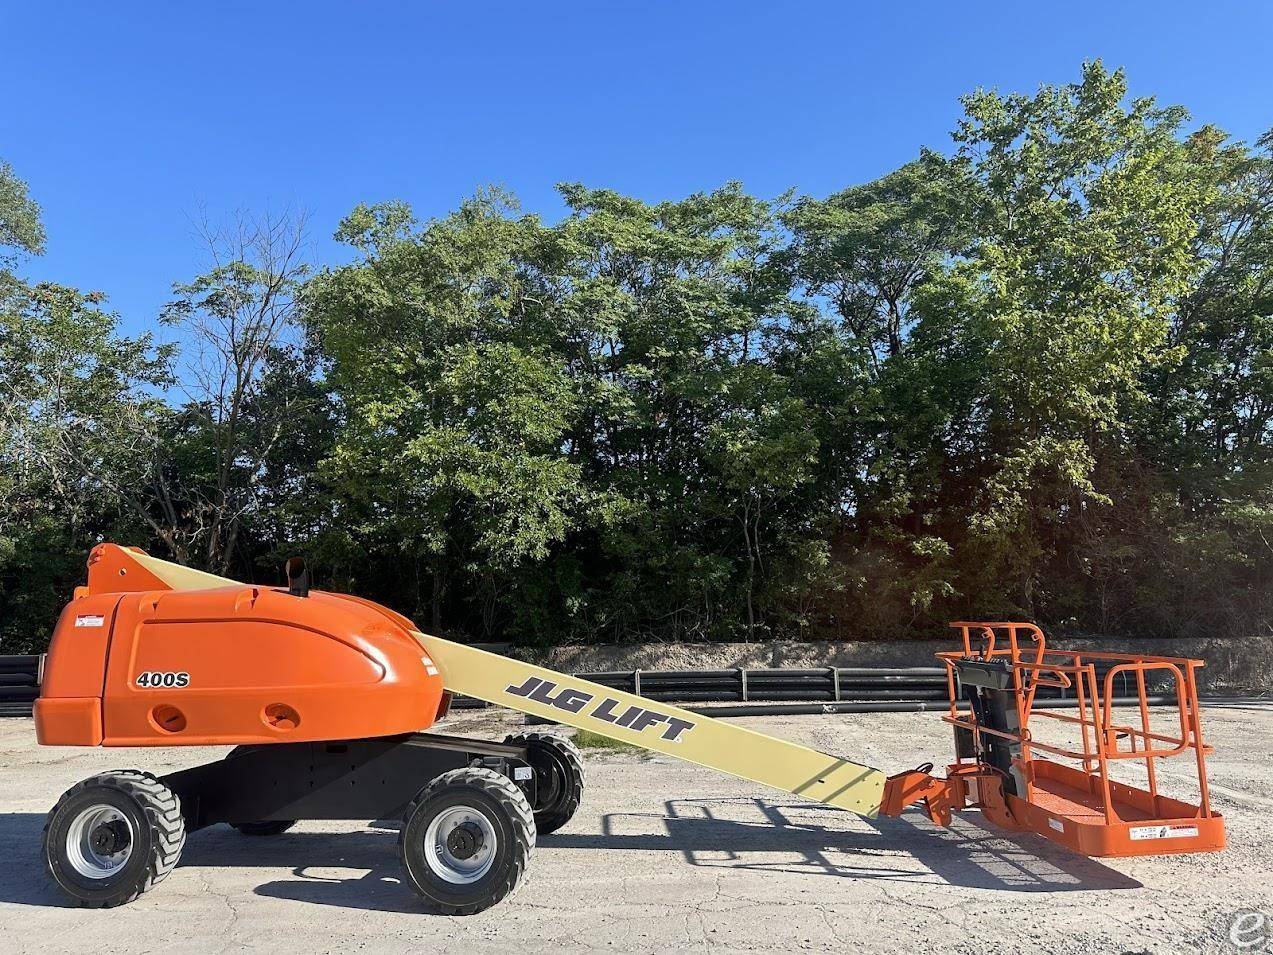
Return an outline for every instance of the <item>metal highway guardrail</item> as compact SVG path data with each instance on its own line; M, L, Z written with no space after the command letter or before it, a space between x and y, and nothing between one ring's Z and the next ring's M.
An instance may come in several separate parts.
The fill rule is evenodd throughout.
M43 667L43 655L0 655L0 716L30 716L34 700L38 697Z
M762 713L757 704L823 704L819 707L773 707L767 711L786 713L825 712L879 712L932 710L948 705L947 675L944 667L878 668L854 667L829 667L821 668L744 668L705 670L647 670L584 672L572 675L658 701L689 705L693 711L699 704L718 703L744 704L740 707L700 709L713 715ZM1075 705L1069 690L1040 686L1037 699L1053 701L1058 708ZM1124 671L1115 676L1116 699L1135 697L1134 677ZM477 700L456 698L455 708L482 708L489 705ZM1112 663L1097 667L1097 677L1102 680Z
M828 667L824 668L743 668L700 670L644 670L588 672L573 675L649 699L680 704L718 716L781 713L797 714L835 712L903 712L942 709L947 705L947 680L945 667L878 668L860 667ZM43 655L0 655L0 716L30 716L34 700L38 697L43 665ZM1038 693L1040 704L1047 698L1049 706L1074 706L1066 691L1042 686ZM1122 697L1133 698L1134 690L1125 672L1116 677L1115 686L1119 696L1110 702L1118 706ZM452 702L455 709L485 708L490 704L459 696ZM732 706L703 706L703 704L740 704ZM1098 677L1103 679L1104 671L1098 666ZM1151 703L1167 699L1153 697Z

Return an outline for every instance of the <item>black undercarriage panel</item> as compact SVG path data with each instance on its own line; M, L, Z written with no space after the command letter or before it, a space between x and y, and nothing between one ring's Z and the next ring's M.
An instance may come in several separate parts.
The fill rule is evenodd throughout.
M311 819L371 819L400 817L408 804L434 777L449 770L467 767L487 767L515 781L532 806L536 804L535 781L522 747L434 734L411 735L332 742L296 743L238 747L222 760L170 774L162 780L179 796L188 830L223 823Z

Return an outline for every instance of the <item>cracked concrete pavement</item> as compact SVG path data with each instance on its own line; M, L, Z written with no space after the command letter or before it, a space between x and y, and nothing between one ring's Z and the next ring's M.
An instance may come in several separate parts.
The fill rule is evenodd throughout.
M1217 751L1211 762L1215 806L1227 815L1230 846L1222 854L1099 861L1076 856L1035 836L1008 837L984 825L976 812L960 814L948 831L933 826L916 810L899 819L866 820L670 759L606 752L588 752L589 784L580 813L561 832L541 837L528 877L515 897L476 917L450 918L430 914L402 881L394 823L305 822L280 837L248 839L222 825L190 835L179 867L156 889L129 906L103 911L70 908L46 880L38 848L44 815L64 789L97 770L135 766L162 773L217 757L224 749L92 750L36 747L31 720L0 719L0 853L0 951L19 952L306 951L574 951L1135 952L1237 951L1226 938L1235 913L1257 909L1272 918L1273 705L1208 708L1204 725ZM747 725L894 771L930 760L942 764L950 755L950 733L934 713L743 719ZM496 739L521 719L510 713L464 714L444 731ZM1164 790L1188 795L1189 765L1167 770Z

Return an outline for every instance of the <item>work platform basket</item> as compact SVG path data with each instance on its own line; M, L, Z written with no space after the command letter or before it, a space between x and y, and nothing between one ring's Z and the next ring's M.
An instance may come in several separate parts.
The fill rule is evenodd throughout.
M1048 649L1042 629L1028 623L960 622L952 623L963 639L961 649L937 654L946 666L950 708L944 719L955 728L957 762L948 771L952 809L977 804L991 821L1008 828L1034 831L1089 856L1129 856L1216 850L1225 846L1224 819L1211 808L1205 757L1212 751L1203 738L1196 671L1204 664L1198 660L1137 654L1091 653ZM1163 794L1164 785L1196 792L1197 804ZM1115 767L1125 780L1110 778ZM1055 690L1067 698L1058 703Z

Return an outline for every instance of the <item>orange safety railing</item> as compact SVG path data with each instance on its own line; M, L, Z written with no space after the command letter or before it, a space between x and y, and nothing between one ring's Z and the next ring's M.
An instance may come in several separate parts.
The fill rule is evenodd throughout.
M1159 792L1157 761L1193 752L1201 798L1197 818L1212 818L1205 758L1212 750L1203 740L1196 670L1204 665L1200 660L1145 655L1049 650L1041 628L1022 622L953 622L962 635L962 650L939 653L946 666L950 709L944 721L972 732L978 753L982 751L981 737L991 735L1019 743L1020 755L1013 759L1026 783L1025 801L1034 802L1034 761L1038 752L1082 763L1092 795L1099 799L1107 825L1120 821L1111 793L1110 764L1122 760L1144 761L1149 792L1156 814L1167 815ZM971 659L1003 662L1008 666L1016 709L1018 731L1001 731L980 724L959 696L956 661ZM1177 720L1171 720L1172 729L1166 733L1151 729L1147 674L1171 678ZM1079 750L1037 740L1030 725L1043 718L1076 728ZM1044 686L1074 691L1076 714L1036 707L1036 691ZM1139 712L1139 726L1114 721L1114 681L1117 676L1125 686L1134 680L1134 693L1118 702ZM1097 664L1112 664L1099 676Z

